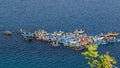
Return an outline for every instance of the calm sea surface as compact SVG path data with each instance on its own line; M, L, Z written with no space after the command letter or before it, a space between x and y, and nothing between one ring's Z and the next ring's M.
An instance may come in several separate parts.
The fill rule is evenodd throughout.
M82 51L76 51L62 47L56 48L51 47L50 44L44 42L36 41L31 42L25 41L23 39L17 32L18 29L21 28L25 29L27 31L32 32L39 29L44 29L48 31L48 32L52 32L56 31L61 30L68 32L72 31L76 29L81 29L85 30L88 35L94 35L98 34L102 32L104 33L111 32L116 32L120 33L120 0L0 0L0 68L89 68L89 67L86 60L84 56L80 55ZM110 54L110 55L116 58L117 62L116 66L120 68L120 43L115 43L117 44L103 45L99 46L99 50L100 54L102 54L109 50ZM13 35L11 36L5 36L1 33L5 30L9 30L13 31Z

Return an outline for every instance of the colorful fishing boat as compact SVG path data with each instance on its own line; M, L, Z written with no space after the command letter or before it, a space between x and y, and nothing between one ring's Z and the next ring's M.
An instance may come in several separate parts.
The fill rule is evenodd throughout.
M26 33L21 34L25 40L31 41L33 39L33 35L34 34L30 33L24 32Z

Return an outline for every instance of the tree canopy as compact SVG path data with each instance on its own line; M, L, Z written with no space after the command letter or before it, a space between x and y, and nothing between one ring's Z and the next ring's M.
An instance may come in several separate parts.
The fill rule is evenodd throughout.
M86 60L87 58L88 64L89 64L91 68L112 68L112 65L117 63L115 59L113 58L115 57L111 57L109 54L109 52L104 53L106 54L100 55L99 55L97 50L98 46L89 45L85 46L87 47L87 51L81 53L85 56Z

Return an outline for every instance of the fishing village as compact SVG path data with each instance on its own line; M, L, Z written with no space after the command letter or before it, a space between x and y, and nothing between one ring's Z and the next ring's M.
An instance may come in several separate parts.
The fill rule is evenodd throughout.
M67 33L69 32L60 31L52 33L48 33L47 31L43 30L39 30L32 33L28 32L24 31L26 30L20 29L18 30L20 31L18 31L20 35L25 39L23 40L30 41L35 40L47 42L51 44L51 46L55 47L62 46L73 49L74 50L80 50L84 49L87 45L107 45L107 44L120 42L119 35L119 33L112 33L112 32L105 34L102 33L98 35L92 36L88 36L85 32L84 30L80 29L81 30L76 30L72 32ZM4 32L7 36L9 32L10 35L10 32L6 31L8 32Z

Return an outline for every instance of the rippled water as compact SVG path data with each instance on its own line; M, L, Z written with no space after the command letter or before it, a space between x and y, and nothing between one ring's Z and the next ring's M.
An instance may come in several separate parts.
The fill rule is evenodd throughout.
M32 32L39 29L44 29L48 31L48 32L52 32L56 31L61 30L68 32L72 31L76 29L84 29L88 35L94 35L98 34L102 32L104 33L111 32L116 32L120 33L120 28L119 30L120 24L120 1L118 0L68 0L0 0L0 68L89 68L89 67L86 60L85 59L81 54L82 51L76 51L69 49L61 47L57 48L52 48L49 44L44 42L36 41L31 42L25 41L23 39L17 32L18 28L22 28L28 31ZM120 43L115 43L117 44L103 45L99 46L99 51L101 55L107 51L109 51L111 56L115 57L118 63L117 62L116 66L120 67ZM13 31L13 35L9 37L10 36L3 36L2 32L7 29Z

